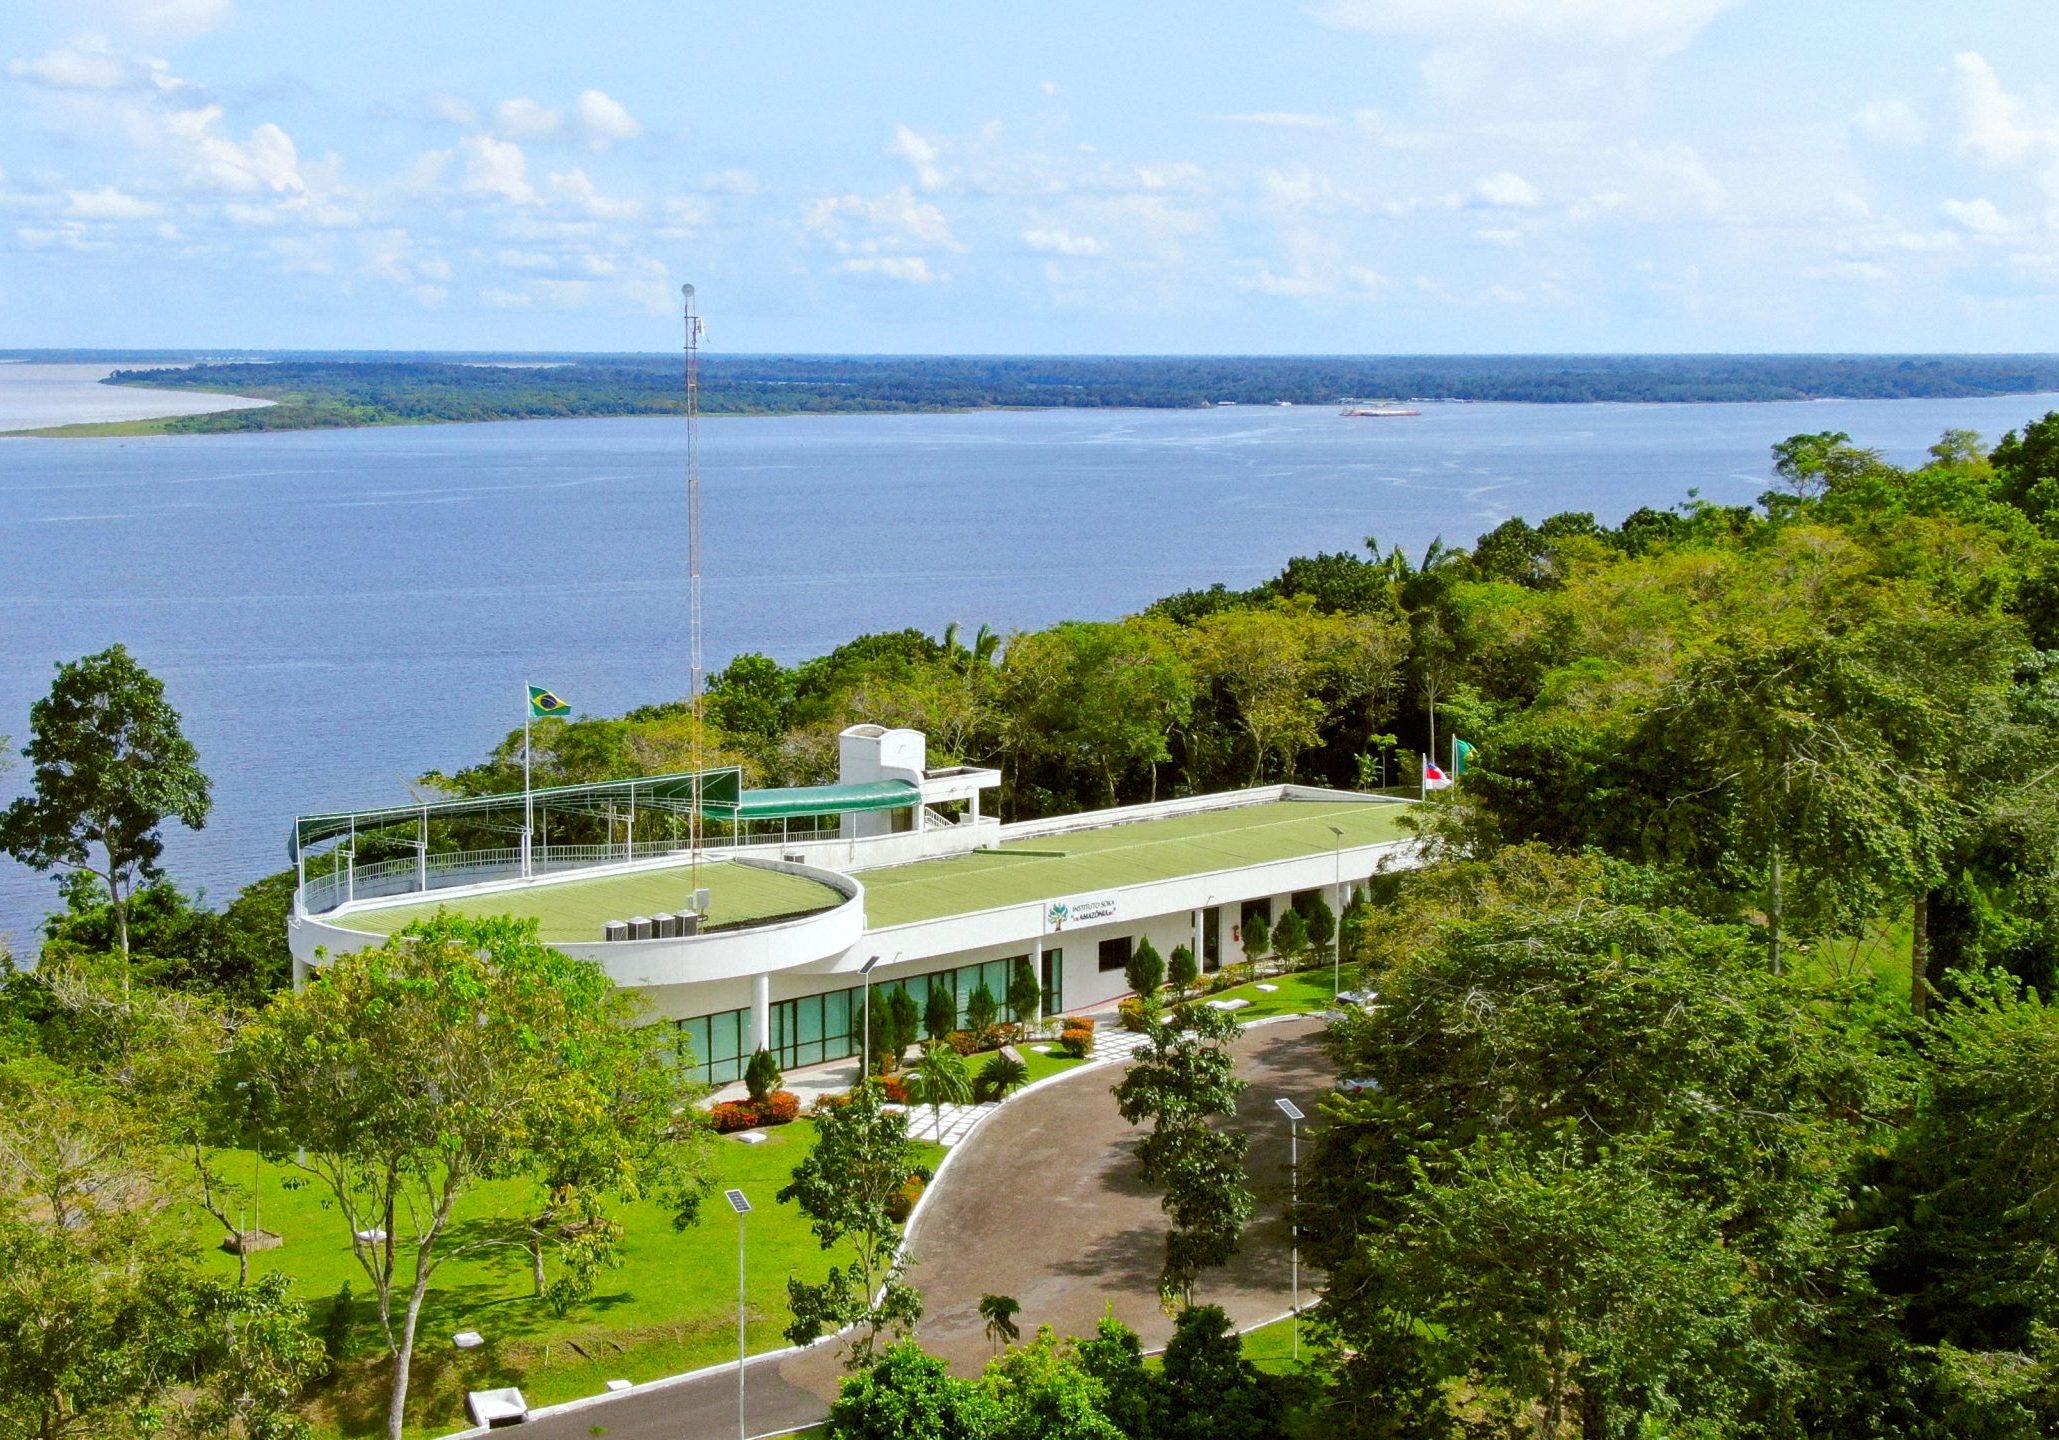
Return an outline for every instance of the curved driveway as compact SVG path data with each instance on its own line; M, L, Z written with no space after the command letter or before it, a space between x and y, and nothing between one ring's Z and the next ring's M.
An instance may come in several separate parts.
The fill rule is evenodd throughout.
M1022 1305L1018 1323L1026 1335L1046 1323L1066 1334L1088 1334L1109 1305L1154 1348L1170 1337L1171 1322L1158 1307L1157 1282L1167 1224L1156 1192L1137 1181L1134 1147L1144 1132L1121 1121L1108 1090L1118 1071L1102 1064L1069 1073L991 1114L953 1154L947 1171L923 1205L910 1235L911 1278L926 1298L917 1339L960 1373L976 1373L993 1351L976 1308L983 1294L1012 1294ZM1205 1275L1195 1298L1224 1307L1241 1329L1285 1311L1289 1297L1288 1133L1273 1100L1287 1095L1312 1114L1330 1079L1315 1020L1257 1025L1234 1042L1239 1072L1248 1081L1234 1125L1251 1136L1250 1171L1258 1207L1232 1264ZM535 1420L522 1431L543 1440L605 1434L609 1440L697 1440L736 1434L736 1375L732 1366L636 1390ZM777 1434L821 1421L843 1373L838 1345L826 1342L806 1351L762 1356L746 1365L748 1427L752 1435ZM1304 1298L1314 1285L1304 1272Z

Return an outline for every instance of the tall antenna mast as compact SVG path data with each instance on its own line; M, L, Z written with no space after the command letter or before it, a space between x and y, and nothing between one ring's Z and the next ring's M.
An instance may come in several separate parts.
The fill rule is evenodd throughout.
M695 306L695 286L682 285L684 330L684 385L685 395L690 631L690 669L689 700L691 723L692 806L689 829L691 885L698 892L703 830L702 682L703 678L702 524L702 489L698 456L698 349L704 326Z

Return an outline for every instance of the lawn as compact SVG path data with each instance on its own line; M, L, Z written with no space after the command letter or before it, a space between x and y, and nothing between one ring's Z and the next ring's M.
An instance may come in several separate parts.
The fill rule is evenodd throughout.
M479 896L439 901L433 900L352 912L334 922L365 933L391 934L412 921L434 915L441 908L470 915L516 914L538 918L540 938L546 942L599 941L605 921L677 912L688 907L691 896L693 868L686 863L607 877L551 880L498 890ZM727 862L701 864L699 883L710 891L709 923L714 927L822 910L841 902L843 897L829 887L805 877Z
M462 1426L464 1390L518 1384L534 1406L600 1392L609 1377L644 1381L733 1358L736 1348L736 1225L718 1190L741 1187L756 1206L747 1231L747 1337L752 1352L783 1347L786 1277L822 1278L828 1263L796 1208L773 1199L816 1138L806 1119L770 1130L766 1144L752 1147L725 1137L718 1142L719 1175L701 1224L679 1233L654 1203L627 1204L615 1212L626 1228L617 1269L603 1273L594 1297L561 1320L533 1296L526 1255L516 1247L484 1249L448 1260L439 1270L423 1311L410 1393L410 1433L433 1435ZM254 1277L280 1270L294 1279L296 1295L317 1311L315 1327L346 1280L358 1299L351 1363L340 1378L317 1391L310 1413L320 1432L332 1435L374 1434L383 1427L385 1366L369 1289L325 1188L289 1168L266 1166L261 1180L262 1226L285 1236L283 1247L251 1257ZM535 1199L530 1186L511 1182L482 1185L460 1209L459 1243L482 1238L485 1217L520 1215ZM473 1329L487 1340L481 1349L459 1353L449 1337ZM210 1247L209 1267L232 1277L235 1258ZM224 1167L238 1179L250 1175L251 1156L239 1152ZM935 1164L942 1150L925 1145L923 1163ZM214 1241L212 1220L195 1230Z
M1276 1016L1312 1013L1334 1008L1334 993L1331 967L1277 975L1204 996L1204 1000L1244 999L1252 1003L1234 1012L1240 1022ZM1353 966L1343 968L1343 988L1349 992L1355 985ZM1260 985L1273 986L1271 991L1259 990Z
M1206 874L1279 859L1331 853L1338 829L1347 848L1380 844L1408 837L1402 821L1412 807L1394 803L1277 801L1207 810L1182 815L1023 839L972 854L859 872L870 926L878 928L1177 877Z

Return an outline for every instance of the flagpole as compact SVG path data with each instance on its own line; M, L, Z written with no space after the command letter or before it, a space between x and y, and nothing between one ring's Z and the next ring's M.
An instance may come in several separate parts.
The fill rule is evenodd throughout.
M525 683L523 696L524 732L523 758L524 776L525 821L522 842L521 870L523 878L530 878L533 828L533 805L531 775L531 714L533 707Z

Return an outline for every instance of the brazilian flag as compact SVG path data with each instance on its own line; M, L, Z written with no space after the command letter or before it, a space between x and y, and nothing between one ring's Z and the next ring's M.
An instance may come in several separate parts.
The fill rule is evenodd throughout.
M1454 763L1453 768L1455 776L1463 777L1471 768L1475 747L1467 741L1454 737Z
M528 687L530 714L533 719L569 715L571 706L549 690L532 685Z

